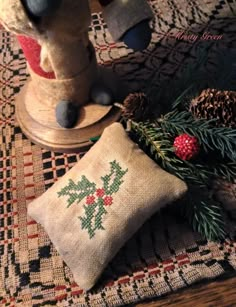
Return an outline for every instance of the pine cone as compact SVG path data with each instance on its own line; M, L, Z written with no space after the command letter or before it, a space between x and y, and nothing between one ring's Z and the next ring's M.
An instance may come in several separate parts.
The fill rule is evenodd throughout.
M190 105L190 111L196 119L208 119L206 120L216 119L215 125L219 127L229 127L236 128L236 91L221 91L214 89L209 88L203 91L197 98L193 99Z
M123 106L122 115L124 118L133 120L138 122L148 120L152 118L153 114L151 110L151 105L150 101L147 96L143 93L130 93L124 101Z

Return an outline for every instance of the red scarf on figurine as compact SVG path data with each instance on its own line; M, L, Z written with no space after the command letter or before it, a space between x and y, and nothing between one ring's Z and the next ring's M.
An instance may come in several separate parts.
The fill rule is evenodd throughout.
M108 23L108 27L115 40L123 41L128 47L136 51L145 49L148 45L151 39L151 30L149 26L149 21L152 17L152 13L146 1L145 0L128 1L125 5L122 0L98 0L102 7L106 22ZM24 36L17 36L26 58L31 68L36 74L49 79L54 79L55 77L54 72L46 72L41 68L40 63L41 46L32 38ZM21 0L28 14L32 20L37 20L37 23L43 17L52 15L54 11L58 9L62 0L43 0L35 2L34 0ZM136 10L141 15L138 22L133 22L132 19L137 19L137 15ZM116 24L115 19L119 15L119 24ZM127 13L128 15L129 22L126 26ZM119 10L126 13L121 14L117 14ZM143 4L143 9L139 6Z

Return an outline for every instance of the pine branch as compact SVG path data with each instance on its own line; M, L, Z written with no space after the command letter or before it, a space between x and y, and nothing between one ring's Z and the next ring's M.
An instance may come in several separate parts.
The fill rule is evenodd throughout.
M203 50L199 50L198 59L194 65L188 65L186 70L182 72L181 79L168 80L159 84L155 71L147 83L146 93L152 101L153 109L158 118L160 115L160 105L162 108L162 113L170 112L153 123L146 122L142 123L131 122L132 131L137 136L139 145L145 150L147 154L157 162L163 169L187 182L188 186L192 186L205 189L206 194L202 195L202 190L197 192L197 195L191 194L188 204L184 207L185 215L194 229L204 235L207 239L212 240L224 238L225 234L224 227L223 212L220 204L211 198L206 188L210 186L213 179L223 178L229 181L234 181L236 176L236 130L229 128L219 128L214 126L214 120L210 121L204 120L195 120L190 112L188 112L190 103L193 98L199 95L202 90L206 88L218 88L224 90L236 90L235 82L236 70L235 53L226 57L224 52L218 52L214 66L217 67L218 73L207 71L204 67L208 59L208 46ZM184 133L197 137L205 156L199 156L193 163L179 159L174 153L173 143L176 136ZM210 161L206 161L207 154L209 154ZM217 158L213 157L216 152ZM199 200L196 196L202 197Z
M233 178L236 166L235 162L233 170L230 164L219 164L216 169L212 166L208 167L207 164L193 163L181 160L175 156L170 135L166 133L159 127L150 123L138 123L132 122L132 131L139 137L139 144L145 148L144 150L164 169L183 180L187 183L189 187L193 186L201 189L201 191L198 190L197 194L193 194L190 190L188 194L189 198L186 206L184 206L184 213L194 230L200 232L203 236L209 240L217 240L222 238L225 236L223 216L221 205L210 197L207 188L208 186L209 188L214 177L227 177ZM207 191L204 195L203 190ZM201 199L197 199L200 195Z
M234 182L236 177L236 163L234 162L228 162L224 163L218 163L213 169L213 171L215 175L215 177L221 177L229 182Z
M199 190L199 188L189 186L189 190L183 202L181 209L183 216L187 218L189 222L192 226L194 231L201 233L204 237L211 241L216 241L224 238L226 234L225 231L225 226L223 210L220 203L212 199L209 195L209 191L205 190Z
M197 164L193 164L187 161L184 161L180 159L174 154L174 150L172 140L169 135L161 130L163 129L157 127L153 124L147 122L145 123L138 123L132 122L132 129L137 135L139 139L141 147L144 142L145 147L145 151L164 169L170 173L174 174L184 181L202 186L209 185L213 176L213 172L205 168L205 165Z
M132 122L132 127L139 137L140 141L145 142L145 147L149 150L149 154L169 172L176 175L183 180L194 182L200 184L209 185L212 179L216 179L223 178L231 182L235 181L236 173L236 163L230 160L225 160L222 164L222 157L214 160L212 153L209 160L203 160L199 159L198 161L193 163L181 160L174 155L173 140L174 138L170 136L166 130L164 134L162 129L156 125L151 123L138 123ZM175 131L181 134L184 132L182 131ZM188 129L184 131L189 133Z
M170 144L170 141L167 134L163 136L163 132L161 128L156 127L152 124L148 122L144 123L143 122L137 123L133 121L130 123L132 124L132 128L138 135L141 141L145 141L147 146L150 146L151 154L156 155L156 158L159 159L170 161L170 159L167 154L169 152L173 152L173 148Z
M172 104L172 108L173 110L181 108L182 105L185 108L183 109L188 109L189 105L189 103L191 100L191 98L194 98L196 94L196 88L194 91L194 84L192 84L186 89L174 100Z
M206 153L210 151L218 150L222 158L228 158L234 162L236 159L236 130L234 129L222 127L216 127L212 126L212 121L202 120L194 120L191 113L184 111L180 112L174 111L167 114L161 118L156 121L161 126L164 131L166 131L173 136L176 136L185 133L192 135L197 137L203 148Z

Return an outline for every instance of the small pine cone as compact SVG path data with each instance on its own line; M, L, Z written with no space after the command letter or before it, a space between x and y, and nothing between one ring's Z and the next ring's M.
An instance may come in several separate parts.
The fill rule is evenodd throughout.
M128 95L123 104L122 115L124 118L133 120L138 122L148 120L152 118L153 114L151 109L151 105L150 101L147 96L143 93L132 93Z
M190 110L193 115L195 119L205 119L207 120L216 119L215 125L219 127L229 127L236 128L236 91L219 91L215 89L207 89L202 91L202 93L197 98L193 99L190 105Z

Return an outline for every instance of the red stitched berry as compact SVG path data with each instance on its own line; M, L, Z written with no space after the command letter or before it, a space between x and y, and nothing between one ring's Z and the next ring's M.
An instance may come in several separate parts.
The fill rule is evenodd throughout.
M104 202L105 206L111 206L113 202L113 198L111 196L107 196L104 198Z
M176 137L174 142L175 152L176 156L183 160L189 160L193 158L198 154L200 150L200 146L197 138L193 136L191 136L187 134L183 134L177 137Z
M95 197L92 195L88 196L87 195L86 202L87 205L92 205L95 201Z
M105 191L102 187L101 189L97 189L96 192L97 197L103 197L105 195Z

